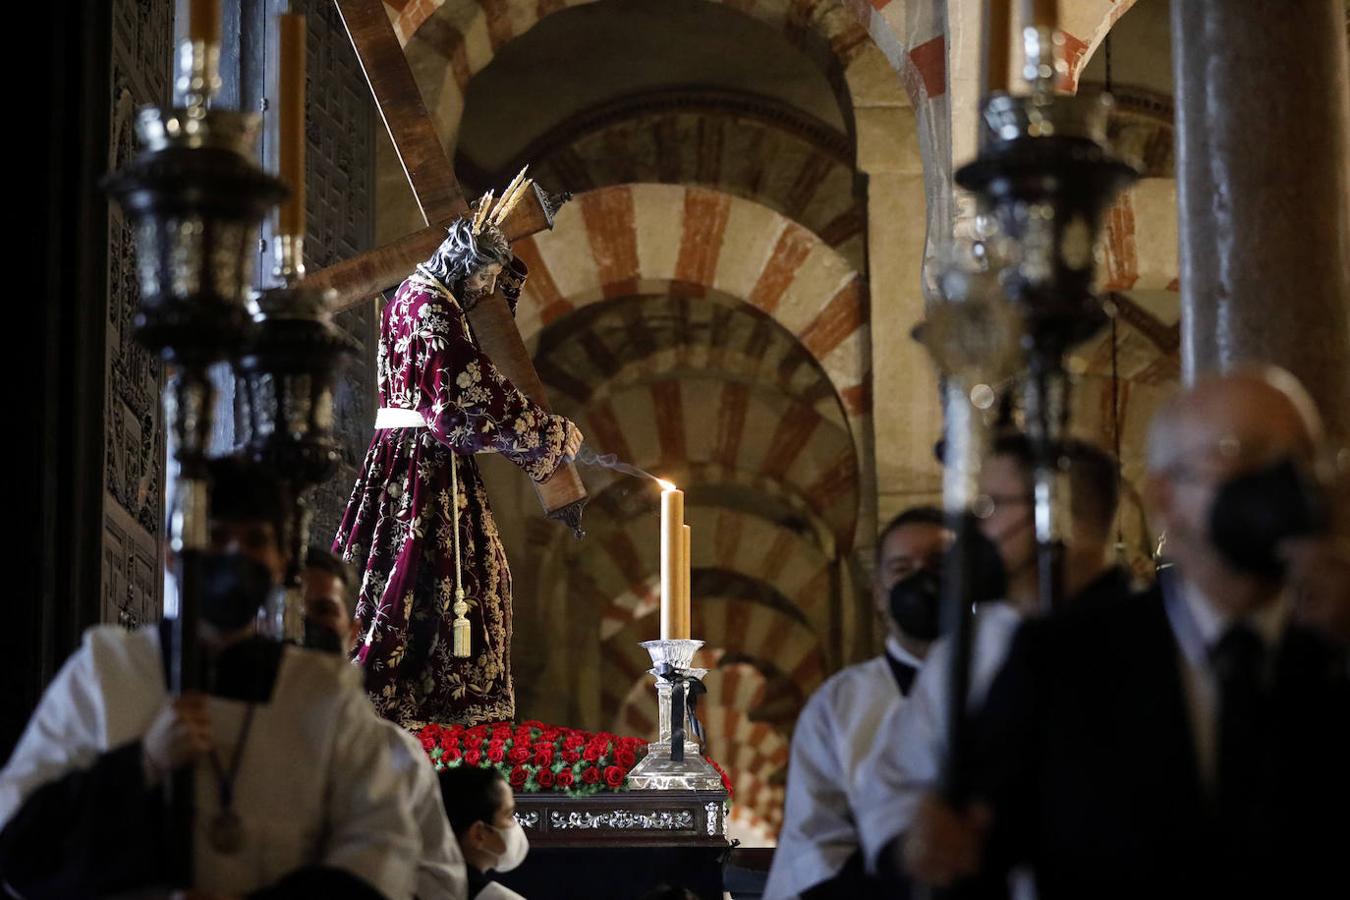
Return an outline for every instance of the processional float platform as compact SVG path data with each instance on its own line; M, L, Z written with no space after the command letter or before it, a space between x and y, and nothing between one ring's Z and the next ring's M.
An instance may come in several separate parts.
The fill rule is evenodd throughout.
M725 834L726 791L633 790L579 797L550 793L516 795L516 818L529 838L531 847L652 846L729 846Z
M724 896L724 873L732 846L725 834L725 791L634 790L581 797L545 794L516 796L516 817L529 837L531 849L524 863L517 870L492 877L526 897L548 897L552 900L632 900L663 884L683 886L702 900L721 900Z

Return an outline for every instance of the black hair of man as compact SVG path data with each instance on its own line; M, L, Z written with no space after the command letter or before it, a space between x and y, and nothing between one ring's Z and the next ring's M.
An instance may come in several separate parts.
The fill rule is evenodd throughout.
M272 467L238 456L223 456L208 460L207 471L210 487L210 516L212 520L229 522L264 521L272 523L279 547L284 547L287 521L287 494L283 483Z
M904 510L891 519L879 534L877 545L877 564L880 565L881 557L886 541L892 533L901 528L912 525L928 525L940 527L946 527L946 517L940 509L932 506L916 506Z
M502 806L502 791L509 790L508 784L497 770L462 764L456 767L444 768L437 773L444 806L451 826L457 838L461 837L474 822L481 821L491 825Z
M305 568L318 570L334 577L342 584L345 605L349 616L354 618L357 602L356 588L357 582L353 567L327 550L319 546L311 545L307 550L305 561Z
M1062 455L1067 460L1070 483L1072 513L1076 519L1097 530L1098 536L1104 538L1110 534L1119 499L1119 475L1117 462L1111 454L1087 442L1076 439L1070 439L1062 443ZM1020 432L1005 432L995 437L989 455L1007 457L1015 461L1030 479L1035 465L1035 449L1028 436Z

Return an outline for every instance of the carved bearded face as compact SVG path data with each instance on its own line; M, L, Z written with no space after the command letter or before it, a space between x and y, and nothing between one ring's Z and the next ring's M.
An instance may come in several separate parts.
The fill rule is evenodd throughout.
M496 279L502 269L502 265L496 262L492 262L474 271L464 279L462 288L463 300L466 305L472 305L474 301L491 294L495 288Z
M448 229L447 237L421 268L451 291L467 310L475 301L494 291L496 279L504 264L511 260L510 246L500 230L488 226L478 233L473 232L470 217L466 216L455 221Z

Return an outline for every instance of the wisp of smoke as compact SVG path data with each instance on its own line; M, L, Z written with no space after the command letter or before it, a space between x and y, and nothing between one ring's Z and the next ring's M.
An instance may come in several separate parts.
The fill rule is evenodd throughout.
M583 444L575 457L575 461L582 464L595 467L605 468L635 477L646 478L660 483L661 479L636 466L620 461L615 454L599 454Z

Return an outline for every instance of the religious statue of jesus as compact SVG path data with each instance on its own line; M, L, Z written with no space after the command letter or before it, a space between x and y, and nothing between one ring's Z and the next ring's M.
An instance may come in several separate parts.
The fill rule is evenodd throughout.
M332 547L361 573L357 618L364 635L353 657L367 669L367 689L380 714L406 727L432 722L473 724L514 718L510 655L512 630L511 581L506 558L474 456L478 452L499 452L539 483L578 452L583 437L573 422L544 410L514 386L478 347L464 313L497 288L513 309L527 272L498 226L508 210L493 206L490 193L475 210L455 221L437 251L403 282L383 311L377 361L380 404L374 435ZM467 657L455 655L454 620L461 613L468 621ZM456 588L462 588L464 604L456 610Z

